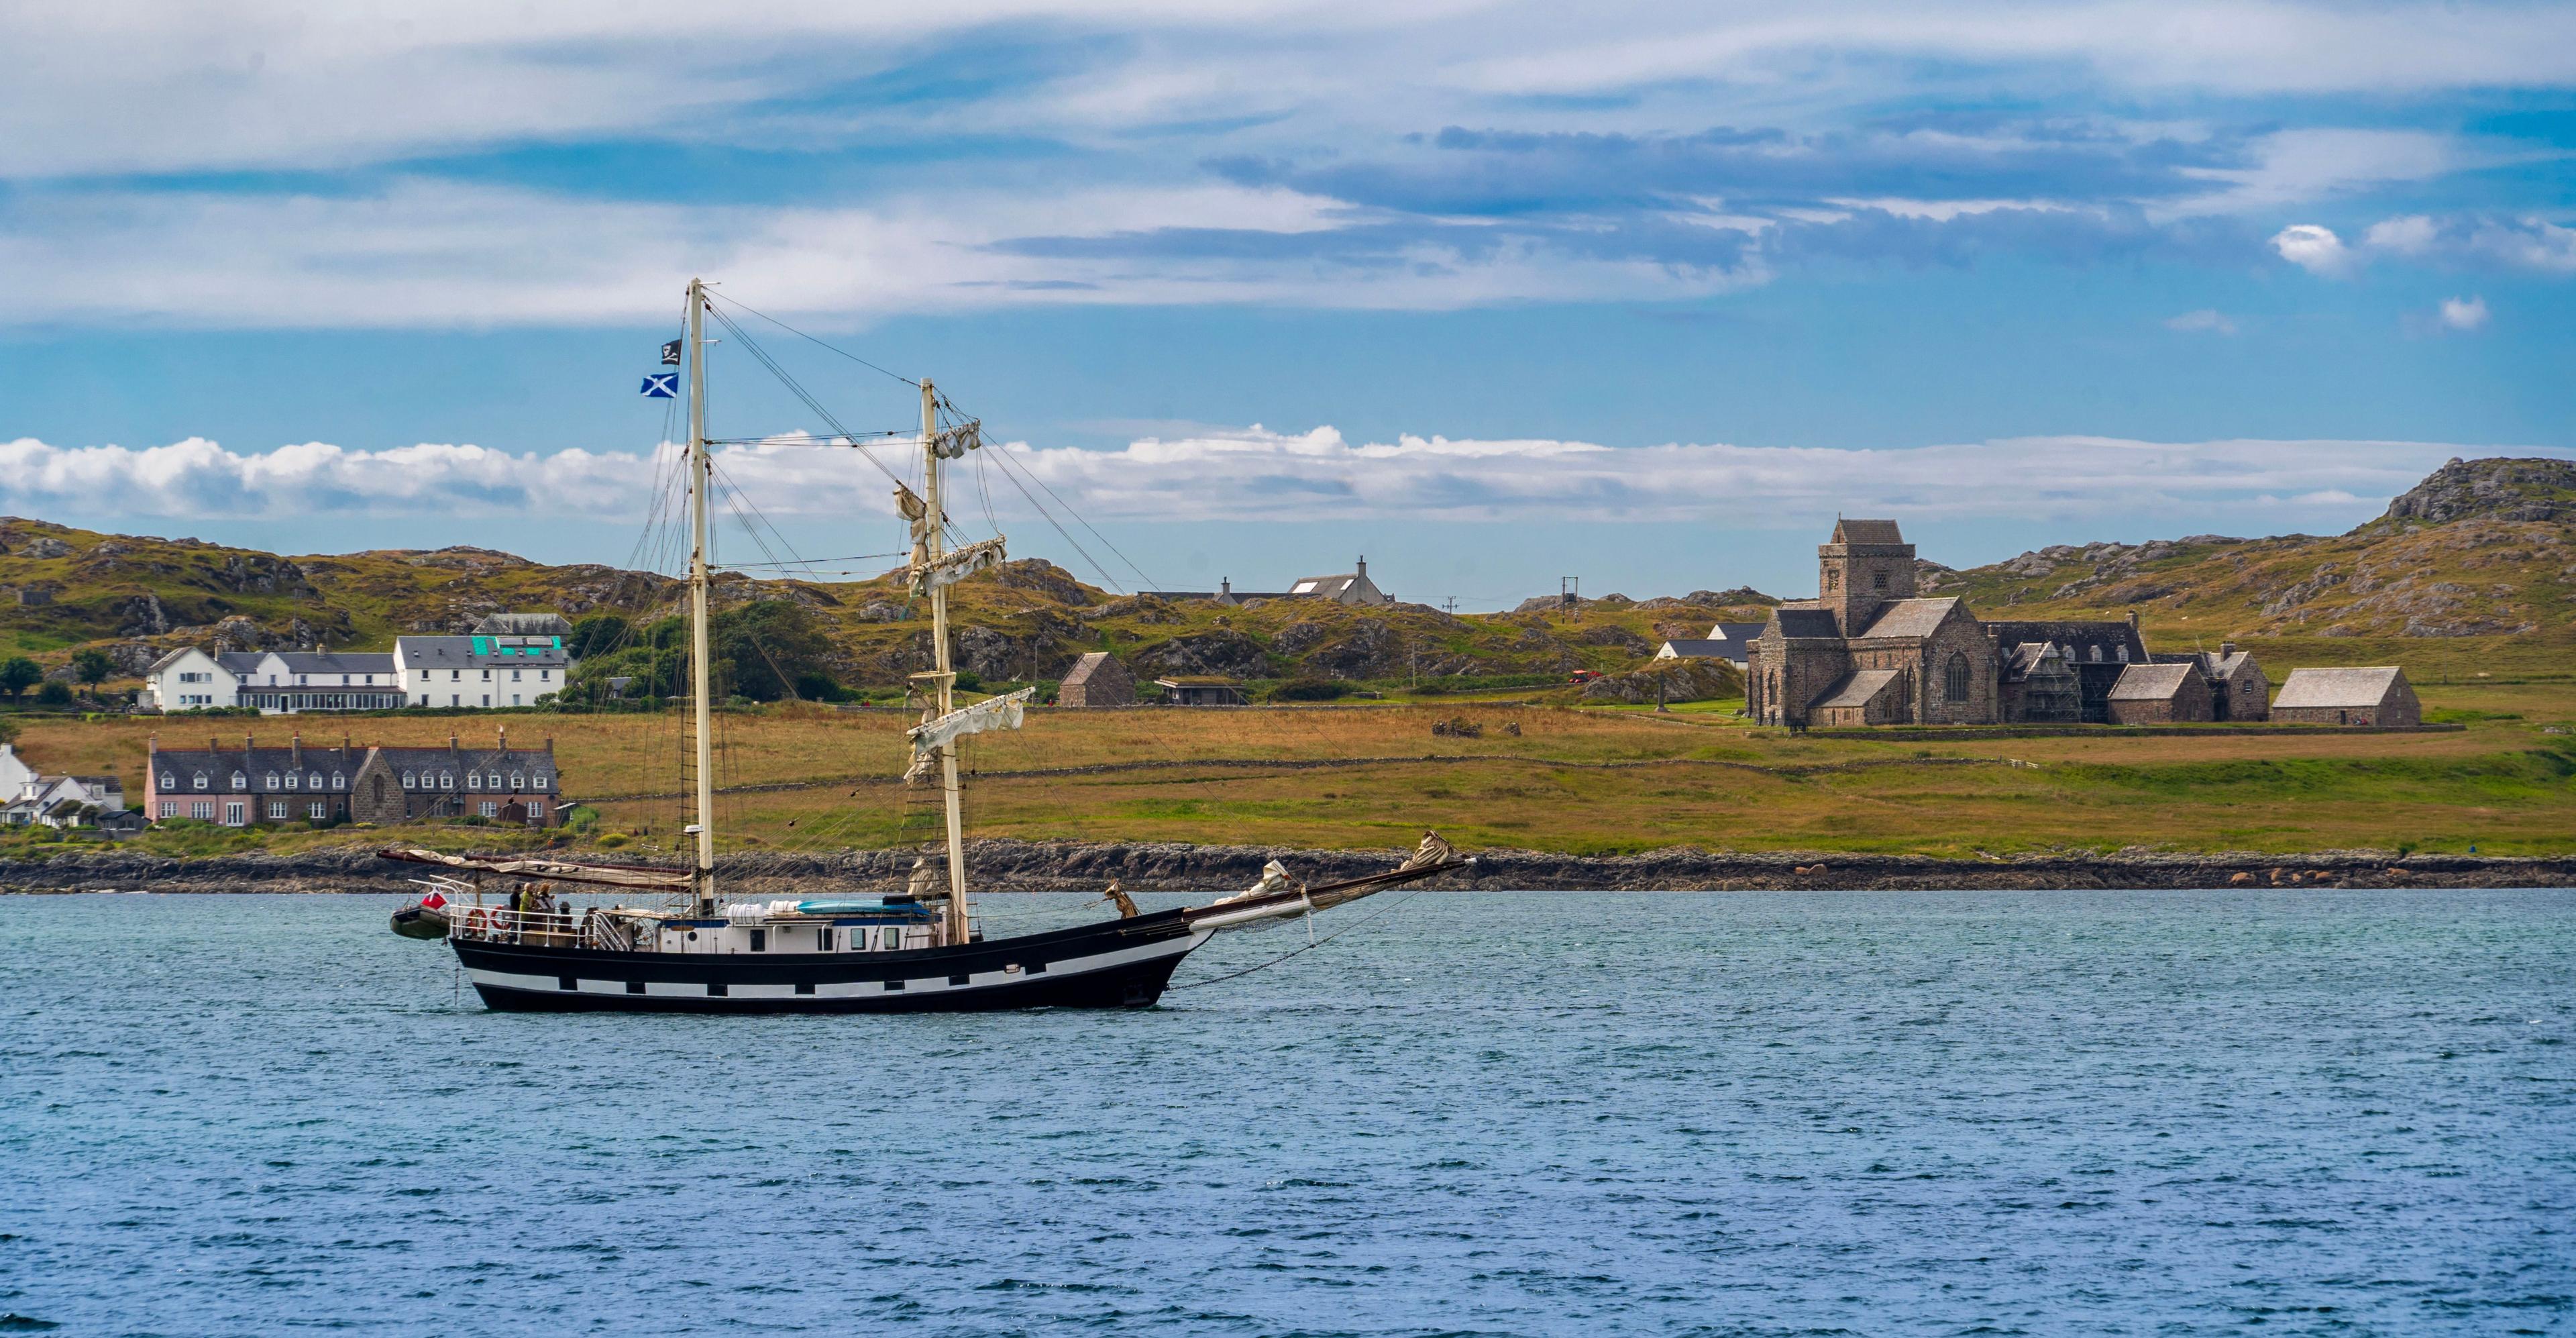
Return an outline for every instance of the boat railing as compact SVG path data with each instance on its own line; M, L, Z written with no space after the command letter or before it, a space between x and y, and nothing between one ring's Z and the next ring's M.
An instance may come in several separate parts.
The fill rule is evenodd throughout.
M530 946L595 948L612 951L638 951L643 945L642 926L626 916L559 910L520 911L505 907L468 905L450 912L450 934L462 940Z

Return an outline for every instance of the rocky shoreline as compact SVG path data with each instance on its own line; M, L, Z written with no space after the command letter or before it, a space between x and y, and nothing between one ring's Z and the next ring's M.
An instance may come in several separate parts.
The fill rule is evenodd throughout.
M1476 873L1447 876L1432 886L1487 889L1636 890L2196 889L2238 887L2576 887L2576 858L2506 858L2338 850L2286 856L2249 853L2192 855L2140 851L1973 862L1893 855L1730 853L1674 847L1631 856L1589 857L1514 850L1481 850ZM1279 858L1300 878L1318 883L1382 871L1404 857L1400 851L1327 851L1172 843L1087 843L986 840L969 843L970 859L980 888L991 891L1096 891L1113 877L1135 892L1231 889L1252 884L1266 860ZM291 855L252 854L180 859L122 851L64 853L48 860L0 860L0 893L35 894L103 891L311 893L405 891L420 868L379 860L368 850L342 849ZM909 852L852 851L812 856L758 853L727 857L724 884L729 895L752 897L901 889L912 858Z

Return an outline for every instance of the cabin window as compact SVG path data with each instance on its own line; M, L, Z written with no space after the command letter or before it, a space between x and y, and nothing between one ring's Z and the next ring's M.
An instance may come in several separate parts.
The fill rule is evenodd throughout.
M906 981L899 979L891 979L883 982L883 990L887 992L900 992L906 989Z
M817 945L818 951L827 952L834 951L834 929L828 926L817 928Z
M794 993L798 995L814 995L816 991L815 983L809 982L797 982L794 988Z
M952 974L947 977L949 986L965 986L971 984L971 977L966 974Z
M766 929L754 928L748 931L749 945L749 950L755 952L766 952Z
M560 976L558 980L559 990L574 991L578 989L577 978L570 976Z
M627 981L625 985L626 994L635 995L641 995L647 992L645 982L639 981Z
M1028 974L1036 974L1045 973L1048 968L1048 963L1041 961L1027 963L1026 970Z
M728 985L722 982L711 982L706 986L707 994L711 997L728 997Z

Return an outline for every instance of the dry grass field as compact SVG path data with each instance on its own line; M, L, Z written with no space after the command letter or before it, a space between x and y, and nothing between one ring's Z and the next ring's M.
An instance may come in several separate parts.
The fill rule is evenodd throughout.
M2576 841L2576 679L2468 680L2423 686L2428 711L2464 723L2456 733L2004 736L1967 731L1934 740L1799 736L1748 728L1720 709L1677 712L1448 704L1292 710L1032 712L1027 730L972 740L969 820L975 835L1364 847L1404 846L1427 824L1466 845L1614 854L1684 844L1722 849L1911 852L1970 859L2050 849L2303 850L2358 848L2562 855ZM790 708L722 717L718 769L723 834L737 848L884 847L909 841L904 813L923 799L894 782L904 760L903 715ZM579 842L666 849L680 821L685 737L668 716L509 716L515 741L553 737L569 791L599 815ZM30 721L19 750L47 770L116 771L139 797L146 737L282 741L287 721ZM496 720L392 717L306 722L306 742L442 743L452 731L488 742ZM226 834L224 849L382 839L384 833L343 831ZM494 829L439 827L414 834L447 845L492 845L509 838ZM1480 738L1432 733L1451 718L1481 727Z

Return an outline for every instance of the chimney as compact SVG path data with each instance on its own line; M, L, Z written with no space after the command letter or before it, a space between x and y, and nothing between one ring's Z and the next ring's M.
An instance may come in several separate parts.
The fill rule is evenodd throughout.
M300 732L291 735L290 750L290 765L292 769L300 772L303 766L301 750Z
M1219 595L1222 597L1230 596L1230 578L1221 578Z
M499 751L506 755L508 750L506 730L506 723L498 727L498 745Z
M1356 576L1362 578L1366 578L1366 561L1364 555L1360 555L1357 560L1356 571Z
M2236 642L2222 640L2220 654L2224 656L2232 656L2236 651Z

